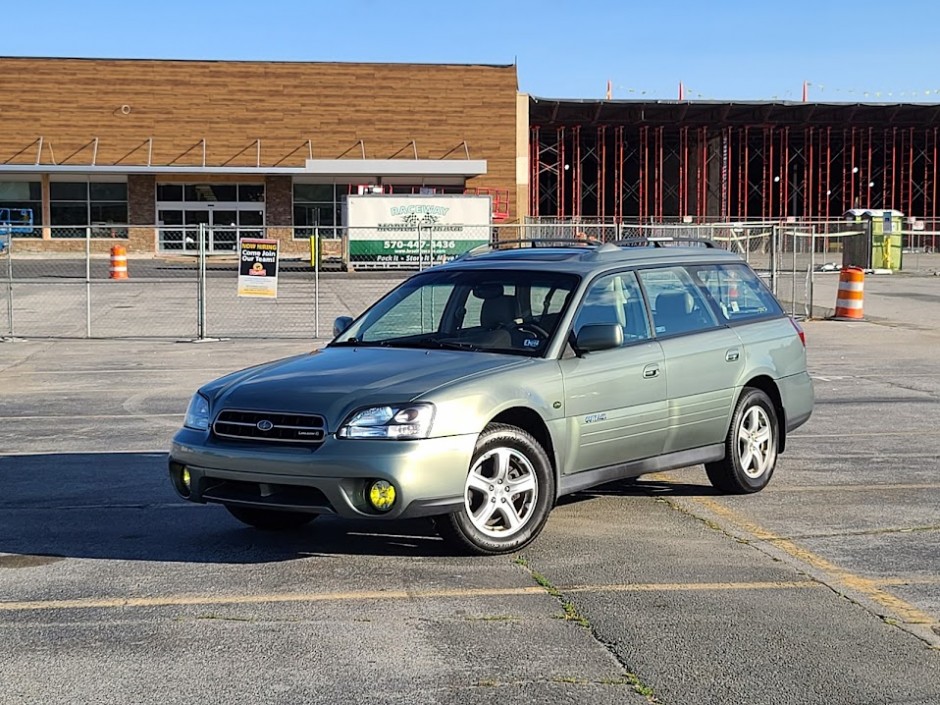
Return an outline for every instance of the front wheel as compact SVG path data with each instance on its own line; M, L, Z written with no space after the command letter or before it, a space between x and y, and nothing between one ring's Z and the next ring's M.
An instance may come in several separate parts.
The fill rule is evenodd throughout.
M316 514L237 506L225 505L227 510L238 520L257 529L267 531L287 531L297 529L311 522L316 518Z
M754 388L745 388L737 405L725 442L725 457L720 461L704 465L707 475L714 488L727 493L742 494L758 492L768 484L775 469L778 445L778 421L775 406L764 391Z
M462 549L481 554L501 554L519 550L537 537L544 525L554 502L555 488L554 473L546 452L536 439L524 430L504 424L488 424L478 439L465 484L463 507L455 513L437 518L436 525L441 536Z

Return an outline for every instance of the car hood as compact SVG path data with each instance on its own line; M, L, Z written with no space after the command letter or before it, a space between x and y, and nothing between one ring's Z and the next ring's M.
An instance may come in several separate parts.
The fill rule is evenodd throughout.
M502 354L463 351L356 347L324 348L313 353L272 362L237 372L205 385L200 391L210 399L213 415L225 408L234 409L319 414L326 418L329 430L333 432L353 409L374 404L393 404L412 400L442 386L528 363L530 359Z

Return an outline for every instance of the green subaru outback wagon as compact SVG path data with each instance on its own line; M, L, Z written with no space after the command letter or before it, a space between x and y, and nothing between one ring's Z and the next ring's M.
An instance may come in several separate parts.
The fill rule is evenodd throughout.
M769 483L789 432L809 420L814 400L802 332L751 268L737 255L709 246L642 247L577 243L550 245L533 241L528 246L479 248L457 260L416 274L386 295L357 319L337 318L334 340L321 350L246 369L206 384L194 395L170 450L169 473L176 491L187 500L223 504L238 520L261 529L291 529L324 515L381 521L432 516L440 534L464 549L486 554L516 551L537 537L559 497L605 483L665 469L703 464L711 485L726 493L757 493Z

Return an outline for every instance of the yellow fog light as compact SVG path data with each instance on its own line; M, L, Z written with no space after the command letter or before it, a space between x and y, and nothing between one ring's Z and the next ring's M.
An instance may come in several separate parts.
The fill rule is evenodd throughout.
M178 471L176 478L176 485L178 491L182 497L187 498L190 496L192 489L192 480L190 471L187 467L183 466Z
M391 509L396 499L396 489L388 482L383 480L379 480L372 483L369 492L369 501L376 510L384 512Z

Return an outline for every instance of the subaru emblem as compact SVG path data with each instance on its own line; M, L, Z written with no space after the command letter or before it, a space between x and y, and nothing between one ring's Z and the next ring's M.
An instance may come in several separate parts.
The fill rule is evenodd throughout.
M258 430L263 432L267 432L273 429L274 425L272 421L264 419L256 423Z

